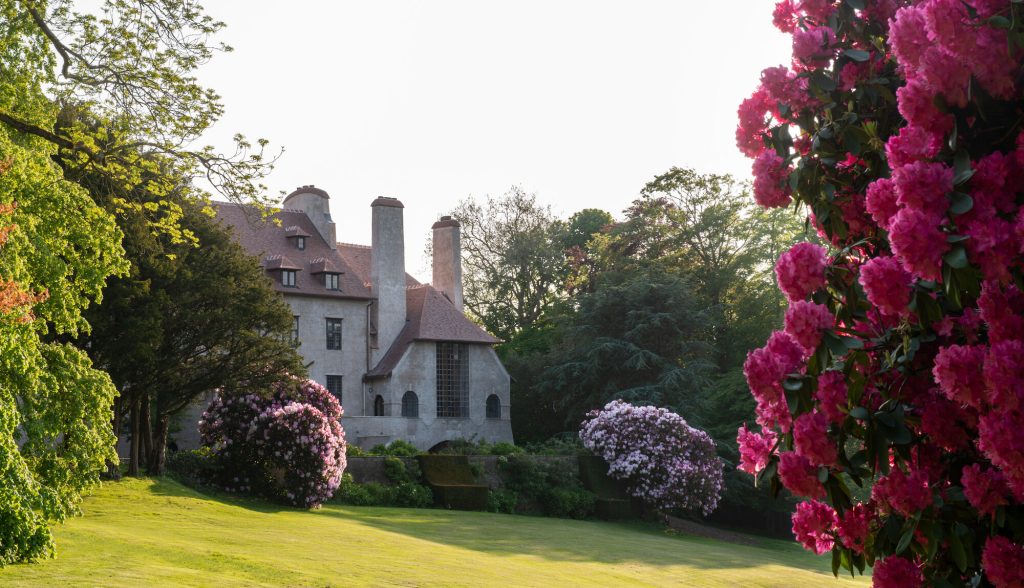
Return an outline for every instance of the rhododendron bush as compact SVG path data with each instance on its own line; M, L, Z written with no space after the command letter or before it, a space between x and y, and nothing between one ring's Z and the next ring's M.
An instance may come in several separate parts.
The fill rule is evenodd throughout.
M791 303L784 327L746 359L745 374L756 401L759 427L739 431L743 470L806 499L793 516L793 532L805 547L818 553L833 552L833 571L873 568L875 586L1024 586L1024 276L1021 253L1024 248L1024 147L1021 72L1024 49L1024 6L1009 0L784 0L774 9L775 24L794 39L792 63L764 70L759 87L739 108L738 147L753 160L755 200L765 207L801 206L828 248L804 242L781 255L775 268L779 285ZM870 488L870 499L856 502L851 484Z
M261 494L294 506L315 507L328 500L339 486L346 463L346 445L343 431L339 421L343 411L336 398L324 387L310 380L293 379L277 384L270 395L252 392L218 393L199 422L203 445L211 448L218 463L218 479L212 481L227 491Z
M681 416L665 409L648 406L637 407L619 400L608 403L602 410L590 412L579 433L585 447L608 462L610 477L624 480L632 495L657 508L664 510L710 514L717 506L722 487L723 467L715 451L715 444L707 433L689 426Z

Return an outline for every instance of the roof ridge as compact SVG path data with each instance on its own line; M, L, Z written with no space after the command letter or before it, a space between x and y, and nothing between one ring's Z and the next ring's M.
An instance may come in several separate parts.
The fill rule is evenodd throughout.
M353 243L341 242L339 241L335 244L365 249L372 249L372 247L368 245L357 244Z

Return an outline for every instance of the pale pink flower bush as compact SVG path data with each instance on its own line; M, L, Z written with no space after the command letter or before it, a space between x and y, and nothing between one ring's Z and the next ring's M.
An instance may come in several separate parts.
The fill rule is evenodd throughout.
M708 434L687 424L681 416L665 409L648 406L639 407L617 400L609 403L601 410L591 412L582 424L579 434L585 447L609 463L609 476L625 481L631 494L656 508L668 511L678 510L708 515L717 507L722 487L723 464L716 454L715 444Z
M809 550L833 552L833 569L863 570L872 565L875 586L909 588L922 585L1024 587L1024 280L1024 4L1007 0L784 0L775 4L774 24L792 37L792 62L763 70L757 90L740 105L736 138L739 149L753 160L754 199L765 207L801 206L828 249L804 242L781 254L775 268L779 286L790 302L784 328L749 355L743 369L757 406L758 431L739 429L740 468L809 500L793 516L793 532ZM855 501L850 482L871 489L871 500Z
M307 508L316 507L332 497L339 486L346 464L346 442L339 419L344 412L336 398L322 386L313 381L293 379L277 385L270 395L219 392L204 414L200 424L202 443L211 448L219 467L218 479L212 481L229 492L260 494L287 504Z

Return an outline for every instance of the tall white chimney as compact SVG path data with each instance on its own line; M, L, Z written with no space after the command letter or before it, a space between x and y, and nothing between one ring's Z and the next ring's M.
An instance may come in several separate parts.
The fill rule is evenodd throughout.
M404 256L403 204L395 198L379 197L371 203L372 211L371 279L373 292L377 298L373 313L375 320L377 346L373 353L375 364L385 354L406 324L406 278Z
M306 185L298 188L286 197L282 203L283 207L302 211L308 216L320 235L331 249L336 249L337 245L336 232L336 226L330 215L329 196L327 192L312 185Z
M440 220L432 225L433 234L432 255L433 286L447 296L457 309L463 311L463 297L461 255L461 232L460 223L449 216L442 216Z

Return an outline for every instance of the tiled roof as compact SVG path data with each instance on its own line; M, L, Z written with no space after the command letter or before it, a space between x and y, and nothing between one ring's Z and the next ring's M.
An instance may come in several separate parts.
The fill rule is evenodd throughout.
M339 268L331 259L321 257L323 258L312 259L310 263L310 271L312 274L331 273L343 273L343 269Z
M371 249L369 246L346 243L337 243L337 251L364 284L369 288L371 287ZM421 283L406 272L406 287L419 286Z
M288 209L278 210L266 221L261 221L258 212L254 209L231 203L213 202L218 220L231 230L237 241L250 253L257 256L267 269L297 269L296 282L296 287L284 287L279 280L273 280L274 290L291 295L301 295L331 298L370 299L374 297L368 285L348 265L342 255L328 246L305 213ZM314 275L313 266L318 261L325 264L329 262L340 273L339 290L327 290L322 278ZM292 239L287 239L286 232L293 227L310 235L306 240L305 249L299 250ZM280 224L273 223L274 219L280 220Z
M429 284L407 288L407 323L378 365L368 372L365 377L370 379L390 376L391 372L404 355L409 345L415 341L449 341L492 345L502 341L491 335L470 320L452 304L446 296Z
M300 227L296 226L289 226L284 229L286 237L311 237L311 235L305 231Z

